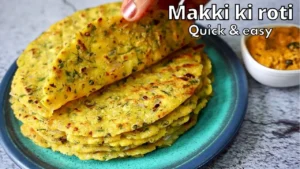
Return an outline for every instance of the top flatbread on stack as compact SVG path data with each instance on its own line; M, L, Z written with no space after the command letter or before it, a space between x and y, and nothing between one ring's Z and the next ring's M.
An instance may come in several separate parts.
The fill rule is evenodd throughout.
M119 157L134 156L140 156L158 147L170 145L184 132L196 123L198 113L206 104L212 93L210 76L211 72L211 63L200 46L188 45L193 41L187 31L191 22L181 20L175 21L167 19L167 11L157 9L149 12L141 21L130 23L124 20L120 13L120 3L112 3L97 7L79 11L53 25L35 40L31 42L18 59L18 67L12 83L11 96L12 108L16 117L25 124L21 127L21 132L42 147L50 147L55 151L59 151L68 155L75 155L82 159L89 159L106 160Z

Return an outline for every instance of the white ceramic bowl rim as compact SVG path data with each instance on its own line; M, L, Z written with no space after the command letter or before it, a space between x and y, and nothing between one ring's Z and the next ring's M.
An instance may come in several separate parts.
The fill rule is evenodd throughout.
M243 44L245 48L243 49L242 47L242 50L246 50L245 52L249 55L252 61L253 61L261 67L266 70L271 72L275 72L280 74L293 73L300 73L300 70L280 70L269 68L263 65L256 61L250 53L247 47L246 42L246 37L248 37L249 36L242 35L242 39L241 39ZM289 27L294 26L300 28L300 26L295 24L263 24L265 25L254 26L250 28L266 28L283 27ZM253 35L248 35L251 36Z

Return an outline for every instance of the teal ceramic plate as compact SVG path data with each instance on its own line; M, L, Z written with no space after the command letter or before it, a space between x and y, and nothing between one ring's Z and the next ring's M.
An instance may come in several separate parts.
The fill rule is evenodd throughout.
M233 138L237 132L242 122L246 110L248 93L247 82L244 69L235 54L231 49L221 38L214 36L203 36L201 43L206 45L205 49L212 61L215 80L213 84L214 94L207 106L201 113L197 125L183 135L170 147L159 149L141 158L133 158L117 159L105 162L91 160L87 161L81 161L73 156L68 156L46 149L37 146L28 139L22 136L19 129L20 123L14 116L9 104L9 94L11 81L17 67L15 62L10 68L2 81L0 91L0 99L1 109L0 116L1 139L2 145L7 153L16 164L23 168L65 168L63 169L73 168L96 169L94 168L135 169L140 168L144 169L151 168L155 169L164 168L195 168L200 167L206 164L224 149Z

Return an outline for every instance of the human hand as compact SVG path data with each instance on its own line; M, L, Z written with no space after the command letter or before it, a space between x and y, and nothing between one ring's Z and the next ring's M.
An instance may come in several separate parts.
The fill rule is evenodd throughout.
M136 21L143 17L143 16L148 9L155 5L160 6L158 7L164 9L168 10L168 8L170 5L174 5L177 9L178 3L179 5L180 0L123 0L122 8L121 8L124 18L129 21ZM199 5L205 4L209 2L209 0L185 0L185 2L186 3L182 4L186 6L186 9L192 9L190 8L198 9L199 7Z

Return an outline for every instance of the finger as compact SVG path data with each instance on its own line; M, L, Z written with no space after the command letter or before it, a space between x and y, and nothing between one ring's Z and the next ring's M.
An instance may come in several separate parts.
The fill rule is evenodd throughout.
M148 8L150 8L151 5L155 4L155 0L127 0L123 2L122 9L123 16L126 20L131 21L135 21L139 19L144 15Z

